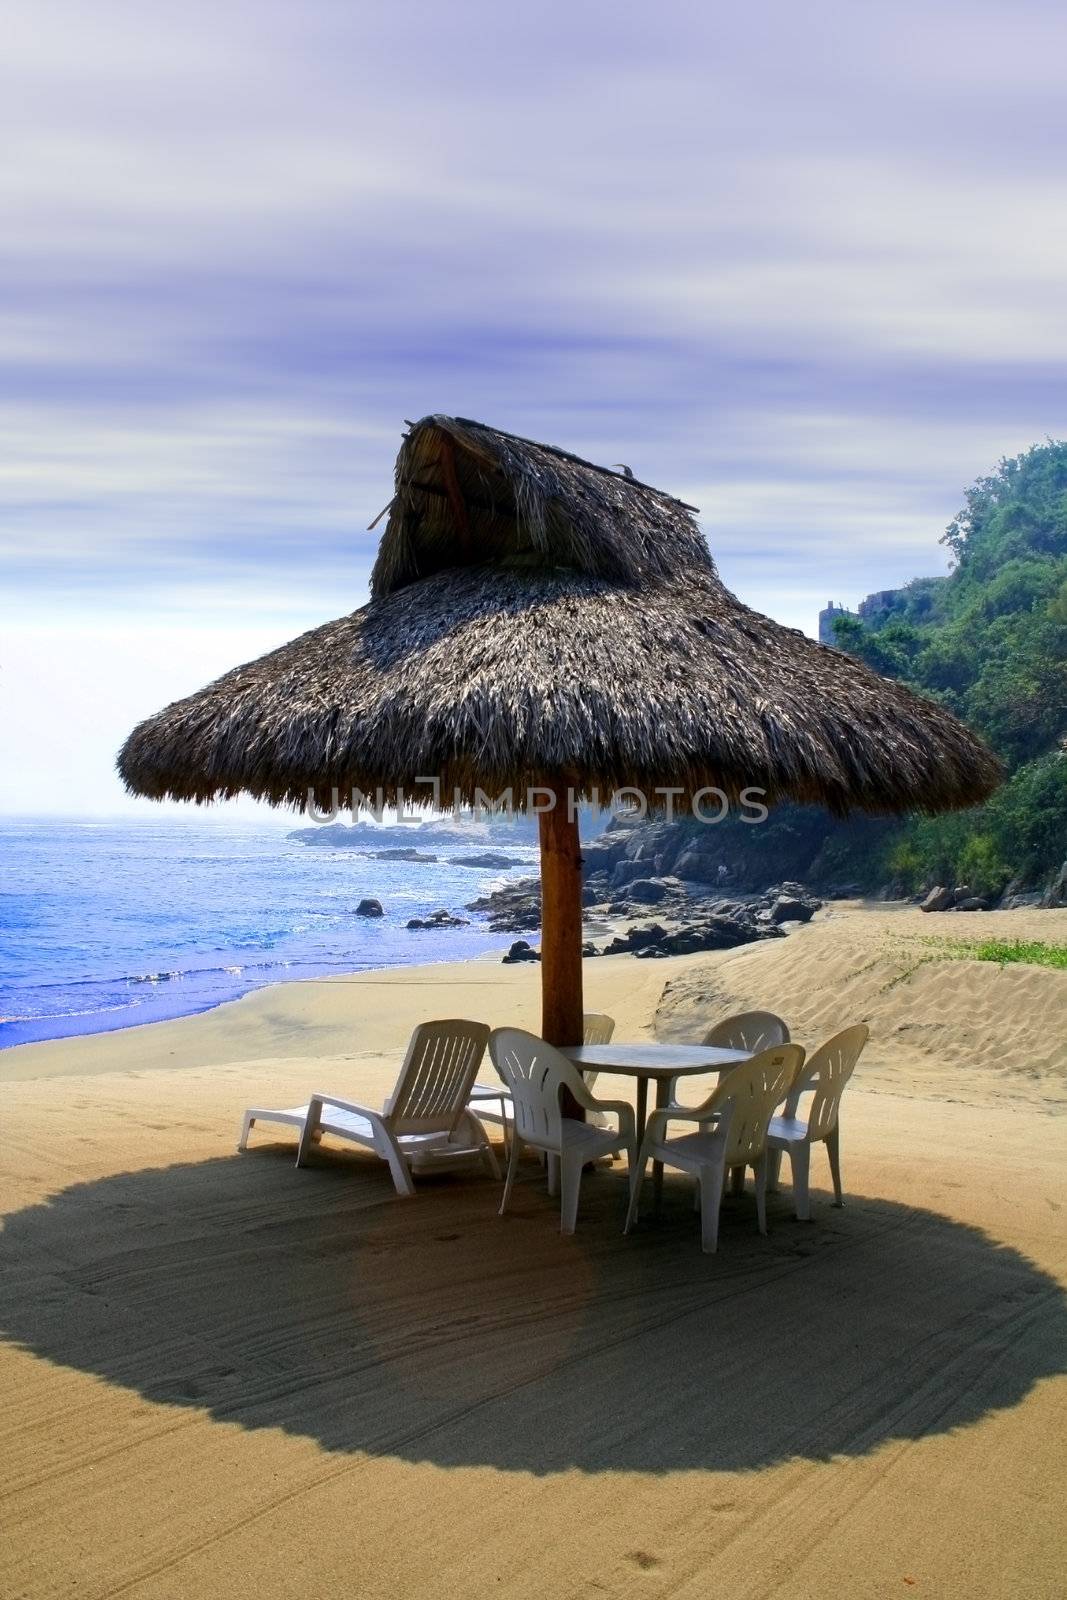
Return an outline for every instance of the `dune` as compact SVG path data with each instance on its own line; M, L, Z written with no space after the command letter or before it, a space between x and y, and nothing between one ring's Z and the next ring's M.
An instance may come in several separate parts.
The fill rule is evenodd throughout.
M844 1019L868 1022L872 1035L861 1066L863 1086L972 1102L1061 1107L1067 1104L1067 971L1038 965L1004 964L958 958L951 948L958 943L987 939L1067 945L1067 912L1026 910L982 916L925 915L912 908L877 909L832 907L787 938L707 958L668 981L653 1022L657 1036L667 1040L697 1037L705 1017L769 1006L789 1019L795 1037L809 1046L836 1030Z
M719 1255L703 1258L687 1191L668 1174L663 1213L622 1239L623 1168L588 1174L576 1237L565 1241L533 1162L504 1220L489 1179L440 1174L404 1203L374 1158L324 1144L308 1170L293 1169L293 1139L266 1129L244 1157L233 1152L241 1108L255 1098L286 1104L318 1087L380 1099L414 1020L457 1013L536 1026L538 970L483 961L280 986L190 1019L11 1050L0 1056L1 1495L0 1594L31 1597L315 1595L705 1596L714 1589L748 1597L1051 1596L1062 1592L1067 1345L1064 1100L1067 973L951 960L924 940L989 935L1067 942L1067 913L926 919L911 911L834 906L787 939L712 956L587 963L587 1005L616 1015L619 1037L690 1037L726 1008L773 1004L806 1043L862 1017L874 1030L843 1115L844 1211L828 1207L828 1172L815 1158L813 1223L793 1220L787 1188L772 1200L770 1237L756 1234L751 1196L726 1201Z

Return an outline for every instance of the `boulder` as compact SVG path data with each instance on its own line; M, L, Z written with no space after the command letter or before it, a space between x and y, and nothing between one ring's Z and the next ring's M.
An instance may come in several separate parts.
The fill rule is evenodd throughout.
M612 871L610 881L612 887L616 889L625 887L637 879L648 878L648 863L636 860L624 859L616 864Z
M358 904L354 914L362 917L379 918L385 914L380 901L375 898L362 898Z
M631 900L640 904L659 904L667 897L668 887L661 879L651 878L636 878L628 884L628 896Z
M773 903L769 909L770 920L777 925L787 921L792 922L805 923L809 921L817 908L817 903L806 900L801 900L792 895L781 894Z
M987 900L979 896L970 896L954 904L953 910L960 912L975 911L986 911L990 909L990 905Z
M754 936L754 932L747 932L740 940L731 928L711 922L703 925L687 925L663 940L662 948L672 954L688 954L703 951L711 951L735 948L738 943L749 942Z
M740 945L751 941L753 934L752 924L735 916L717 914L709 918L709 927L715 930L720 938L729 941L733 945ZM723 944L724 948L730 946Z
M1067 907L1067 861L1065 861L1057 874L1050 883L1041 898L1040 903L1041 907L1050 909Z
M936 886L930 890L920 905L921 912L938 912L946 910L952 905L954 894L953 889L943 886Z
M513 964L523 962L537 962L541 960L540 952L532 948L526 940L520 940L514 942L502 959L502 964Z
M680 928L677 933L671 933L669 939L663 939L661 950L667 950L668 955L696 955L697 950L712 950L716 947L709 943L704 928Z
M679 853L673 864L673 873L684 880L706 883L718 883L718 869L721 863L721 850L716 846L709 844L697 843L690 844Z
M626 833L614 833L610 830L596 839L581 846L583 863L589 873L608 870L625 857L630 840Z

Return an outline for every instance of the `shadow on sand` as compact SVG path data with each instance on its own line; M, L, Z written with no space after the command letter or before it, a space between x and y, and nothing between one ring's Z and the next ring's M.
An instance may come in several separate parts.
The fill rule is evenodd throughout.
M264 1146L244 1156L126 1174L70 1188L9 1218L0 1241L5 1335L41 1358L96 1375L159 1403L204 1408L217 1420L247 1429L280 1428L338 1451L534 1472L756 1468L794 1456L822 1459L962 1426L1019 1401L1039 1378L1065 1370L1067 1306L1060 1288L1016 1251L933 1212L862 1198L837 1213L820 1196L813 1225L793 1221L786 1193L772 1202L770 1239L758 1238L751 1196L725 1203L719 1255L704 1258L685 1190L668 1181L662 1216L622 1239L623 1170L587 1176L577 1237L565 1241L532 1165L509 1218L495 1217L499 1190L487 1180L436 1177L412 1203L396 1200L380 1162L322 1150L313 1169L295 1171L290 1147Z

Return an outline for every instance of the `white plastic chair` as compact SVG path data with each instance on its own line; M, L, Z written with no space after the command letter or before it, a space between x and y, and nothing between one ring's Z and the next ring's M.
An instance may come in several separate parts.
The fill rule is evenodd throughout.
M768 1011L751 1011L724 1018L707 1030L701 1041L704 1046L757 1052L773 1046L790 1043L790 1031L783 1019ZM669 1103L682 1105L688 1102L679 1100L677 1091L679 1082L677 1078L671 1081L669 1092Z
M615 1029L615 1019L606 1014L588 1013L583 1015L583 1045L602 1045L610 1043ZM587 1088L591 1091L599 1075L599 1070L592 1069L581 1072ZM603 1113L590 1113L588 1120L598 1127L606 1128L611 1126Z
M701 1213L702 1248L707 1254L716 1251L720 1205L727 1171L752 1165L756 1175L756 1202L760 1234L766 1234L766 1192L768 1173L767 1131L774 1110L787 1094L805 1058L800 1045L788 1044L770 1048L731 1069L703 1104L692 1108L671 1106L654 1111L649 1118L637 1162L631 1169L631 1194L624 1231L628 1233L637 1219L641 1185L648 1160L653 1159L694 1174L698 1181L697 1205ZM696 1122L698 1131L670 1138L667 1125L675 1121Z
M509 1110L511 1099L509 1092L501 1083L495 1085L475 1083L471 1091L470 1106L484 1122L500 1125L503 1131L505 1157L509 1155ZM609 1015L588 1013L583 1016L583 1043L592 1045L610 1043L616 1023ZM597 1071L588 1071L583 1074L587 1087L591 1088L597 1077ZM593 1113L590 1119L600 1127L610 1126L605 1118Z
M583 1017L583 1044L588 1045L600 1045L609 1043L613 1037L615 1026L615 1019L606 1014L594 1013L586 1013ZM593 1080L587 1073L585 1076L587 1084Z
M751 1011L724 1018L708 1030L702 1041L703 1045L724 1048L746 1049L755 1052L790 1042L790 1031L783 1019L768 1011Z
M567 1058L545 1041L520 1029L495 1029L489 1039L489 1051L497 1071L511 1093L514 1116L506 1180L500 1210L502 1216L509 1202L521 1152L525 1144L546 1154L550 1195L561 1192L561 1233L572 1234L575 1230L583 1165L601 1155L625 1150L631 1167L636 1153L636 1132L633 1108L626 1102L598 1100L591 1095L580 1072ZM613 1113L617 1120L617 1129L563 1116L559 1099L564 1088L587 1113Z
M869 1037L869 1028L861 1023L839 1032L812 1054L796 1078L786 1100L783 1113L771 1119L768 1132L769 1187L777 1187L782 1153L789 1154L797 1219L810 1220L809 1172L811 1148L814 1142L825 1142L831 1171L836 1207L843 1206L839 1153L839 1110L841 1097ZM801 1099L808 1093L814 1094L805 1116L798 1115Z
M312 1145L326 1133L375 1150L389 1166L398 1193L408 1198L416 1193L411 1170L465 1157L479 1157L493 1176L500 1178L499 1166L484 1128L467 1106L470 1088L484 1053L490 1030L485 1024L459 1019L422 1023L415 1028L394 1090L381 1111L328 1093L313 1093L307 1105L278 1111L253 1108L246 1110L238 1150L246 1149L250 1129L259 1120L301 1125L296 1166L304 1165Z

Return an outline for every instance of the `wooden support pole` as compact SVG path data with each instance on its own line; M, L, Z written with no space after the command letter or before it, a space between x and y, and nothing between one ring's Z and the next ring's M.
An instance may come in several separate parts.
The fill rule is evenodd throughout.
M569 812L567 783L549 781L541 785L555 794L555 808L539 815L539 836L541 860L542 905L541 973L542 983L542 1036L554 1045L579 1045L583 1039L582 911L582 881L578 822Z

